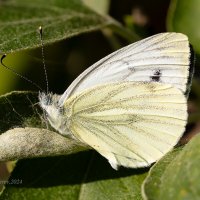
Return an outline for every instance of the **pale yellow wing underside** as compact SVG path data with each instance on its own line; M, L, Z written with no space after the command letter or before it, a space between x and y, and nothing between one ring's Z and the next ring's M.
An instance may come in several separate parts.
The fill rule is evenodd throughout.
M178 141L184 132L187 118L187 110L186 99L184 95L180 90L169 85L153 82L146 83L144 82L122 82L97 86L91 89L86 90L78 95L74 95L66 101L64 107L71 112L69 120L69 128L74 137L86 143L96 150L108 160L113 168L117 169L118 166L132 167L132 168L148 166L160 158L172 148Z

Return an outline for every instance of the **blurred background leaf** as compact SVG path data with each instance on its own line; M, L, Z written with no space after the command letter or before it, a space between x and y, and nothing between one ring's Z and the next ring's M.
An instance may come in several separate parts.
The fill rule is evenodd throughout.
M169 8L167 22L167 27L169 31L185 33L188 36L190 41L194 48L196 53L200 54L200 30L199 23L198 19L200 18L200 1L198 0L189 1L185 0L172 0Z
M97 12L98 13L102 14L107 15L109 10L110 4L110 0L100 0L102 1L96 0L82 0L84 3L86 5Z

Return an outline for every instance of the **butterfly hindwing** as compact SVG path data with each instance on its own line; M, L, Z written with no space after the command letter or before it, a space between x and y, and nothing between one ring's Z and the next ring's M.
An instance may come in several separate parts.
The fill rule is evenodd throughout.
M74 137L89 145L101 154L108 159L113 168L120 166L131 167L140 167L147 166L159 159L175 145L184 132L187 118L187 110L186 99L183 93L178 89L169 85L155 82L142 82L138 83L132 82L124 82L120 83L113 83L94 87L71 97L65 103L64 108L71 109L69 129Z

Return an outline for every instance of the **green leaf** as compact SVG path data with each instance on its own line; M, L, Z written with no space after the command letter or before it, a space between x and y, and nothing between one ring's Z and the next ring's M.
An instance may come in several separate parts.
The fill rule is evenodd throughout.
M60 135L55 132L44 129L34 128L16 128L8 131L0 135L0 161L17 160L17 159L37 157L46 156L65 155L74 153L85 150L90 149L87 145L80 142L76 140L67 138Z
M50 43L68 38L82 33L100 29L101 28L114 23L114 21L109 18L101 16L92 11L88 8L79 0L69 0L65 1L61 0L49 0L48 2L44 0L26 1L28 0L7 0L0 2L0 22L1 26L0 31L0 48L2 52L6 53L19 50L26 49L34 48L40 45L39 35L37 31L38 27L42 26L44 30L44 35L43 39L45 44Z
M190 199L194 200L196 199L200 199L200 186L199 182L200 172L199 168L200 160L199 145L200 147L200 135L197 135L183 148L176 149L168 154L158 162L151 168L150 172L143 185L143 195L145 199L152 200L164 199L167 200L175 199L177 200Z
M105 159L92 150L87 152L83 152L67 156L54 157L48 158L39 158L19 161L10 178L0 199L19 200L27 199L32 200L52 200L56 199L59 200L66 199L71 200L80 199L84 200L121 199L131 200L134 199L141 200L141 195L140 188L143 181L146 176L147 169L137 169L133 170L129 169L121 169L118 171L113 170Z
M200 28L199 24L200 14L200 1L198 0L189 1L187 0L171 0L171 4L168 13L167 23L168 31L181 32L187 35L188 35L190 41L194 48L197 53L200 53L200 44L199 46L200 40Z
M110 2L110 0L100 0L102 1L96 0L91 0L93 1L89 0L82 0L87 6L99 13L104 14L108 14Z
M2 133L6 131L15 127L24 127L28 126L33 127L44 127L44 121L42 121L40 117L42 114L41 109L39 109L38 104L38 93L34 92L23 92L17 91L19 92L12 92L5 95L0 96L0 112L1 120L0 133Z

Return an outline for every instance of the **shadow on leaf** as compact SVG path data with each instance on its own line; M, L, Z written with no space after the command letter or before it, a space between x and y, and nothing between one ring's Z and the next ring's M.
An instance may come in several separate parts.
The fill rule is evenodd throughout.
M63 185L68 185L79 184L101 180L112 179L118 179L116 178L138 175L146 173L150 168L133 169L121 168L117 171L111 168L110 164L101 156L97 153L91 150L92 151L81 152L67 156L60 156L56 157L42 158L28 159L19 161L10 178L9 183L13 180L22 180L22 184L15 185L15 187L30 187L34 188L41 187L49 187ZM13 186L8 184L7 188Z

